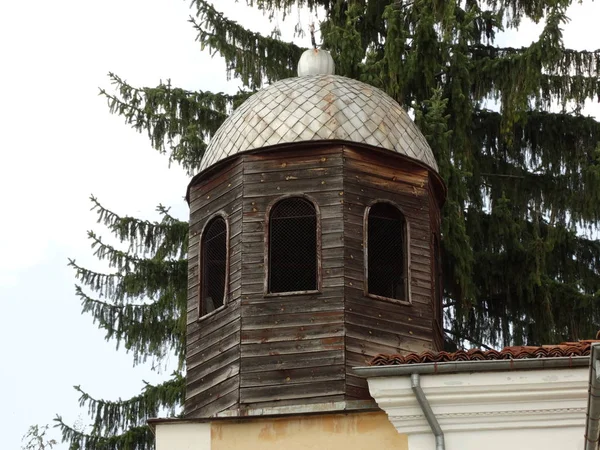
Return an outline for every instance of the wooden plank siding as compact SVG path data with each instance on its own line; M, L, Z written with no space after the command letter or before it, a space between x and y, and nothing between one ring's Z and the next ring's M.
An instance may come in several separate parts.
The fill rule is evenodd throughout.
M431 260L428 174L426 169L399 158L389 158L383 153L346 146L344 150L344 246L345 347L347 372L346 383L346 398L369 399L367 381L352 374L351 367L366 365L377 353L402 353L429 349L433 347L431 327L432 314L431 301ZM404 305L365 296L364 216L366 208L377 200L391 201L400 207L409 225L411 305Z
M242 414L245 409L370 398L366 380L353 374L352 367L365 365L378 353L418 352L440 346L435 329L433 292L434 286L433 233L439 233L440 219L436 189L426 168L389 152L338 143L321 143L241 154L197 181L190 189L190 218L187 350L187 389L184 414L186 418L208 418L228 409L238 409ZM320 279L318 292L282 295L265 293L267 275L266 244L267 213L277 200L291 196L302 196L314 202L319 213L320 241L319 265ZM400 206L410 229L410 304L400 304L365 295L364 216L366 208L377 200L388 200ZM217 212L226 215L229 222L229 299L226 307L204 318L198 318L199 281L199 246L203 227Z
M431 272L431 294L433 314L432 327L434 335L434 348L439 351L444 350L443 312L442 295L437 298L435 288L436 277L442 275L436 273L436 267L434 253L434 240L437 236L440 253L441 251L441 206L437 207L438 203L438 198L433 188L434 184L430 174L429 191L428 189L430 208L431 244L432 251L430 260Z
M343 223L341 219L343 206L343 172L342 145L305 150L282 150L244 156L243 240L242 288L241 363L241 406L262 407L266 405L330 401L335 395L343 399L345 381L343 303ZM265 222L269 207L280 198L295 195L305 196L316 204L320 215L322 280L320 292L286 296L272 295L265 297Z
M187 366L185 412L185 418L208 417L231 407L236 407L239 402L241 317L240 307L242 260L242 221L243 165L239 157L225 165L221 171L191 187L190 192L190 231L188 269L189 282L188 290L186 360ZM224 214L228 220L229 244L229 281L227 304L225 308L199 320L199 257L201 233L207 222L218 213Z

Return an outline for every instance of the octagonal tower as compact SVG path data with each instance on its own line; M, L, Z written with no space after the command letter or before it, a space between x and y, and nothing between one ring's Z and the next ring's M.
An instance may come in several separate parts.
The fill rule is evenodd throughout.
M367 383L351 371L353 366L363 366L378 353L418 352L442 347L441 315L441 275L439 247L440 209L446 194L431 149L406 112L381 90L351 79L328 74L281 80L253 95L230 116L212 138L199 171L188 187L190 210L189 282L187 349L187 389L184 415L191 418L299 411L328 411L370 407Z

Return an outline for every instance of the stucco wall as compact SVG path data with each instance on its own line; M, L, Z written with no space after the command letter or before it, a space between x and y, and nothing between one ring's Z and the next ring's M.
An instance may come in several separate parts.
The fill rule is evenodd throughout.
M260 419L218 420L208 423L166 423L156 425L156 450L317 450L408 450L408 441L406 435L400 435L388 420L385 413L361 413Z
M211 450L211 428L210 423L171 423L157 424L155 433L156 437L156 450Z

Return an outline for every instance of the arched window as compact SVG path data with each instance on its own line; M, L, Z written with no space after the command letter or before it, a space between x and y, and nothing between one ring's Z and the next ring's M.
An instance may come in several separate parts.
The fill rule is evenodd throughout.
M200 288L201 292L200 301L200 316L208 314L221 307L225 304L227 284L227 255L228 251L227 240L227 227L225 219L221 216L217 216L209 221L205 228L201 239L200 254Z
M367 243L366 247L367 257L366 283L367 289L367 294L374 296L401 301L409 301L408 288L408 261L407 228L405 219L401 211L396 207L388 203L383 202L372 205L367 212Z
M277 202L272 208L269 215L268 246L268 293L300 292L318 290L317 235L317 215L315 207L310 201L300 197L290 197Z

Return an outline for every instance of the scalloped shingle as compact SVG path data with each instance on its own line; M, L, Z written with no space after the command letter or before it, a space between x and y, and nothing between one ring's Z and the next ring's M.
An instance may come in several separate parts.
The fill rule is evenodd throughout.
M362 143L396 152L421 162L437 172L437 165L431 149L423 136L404 109L384 92L371 86L355 80L335 75L319 75L285 79L275 83L253 95L245 102L225 121L212 138L201 163L201 171L232 155L251 150L282 144L323 140L335 140Z

